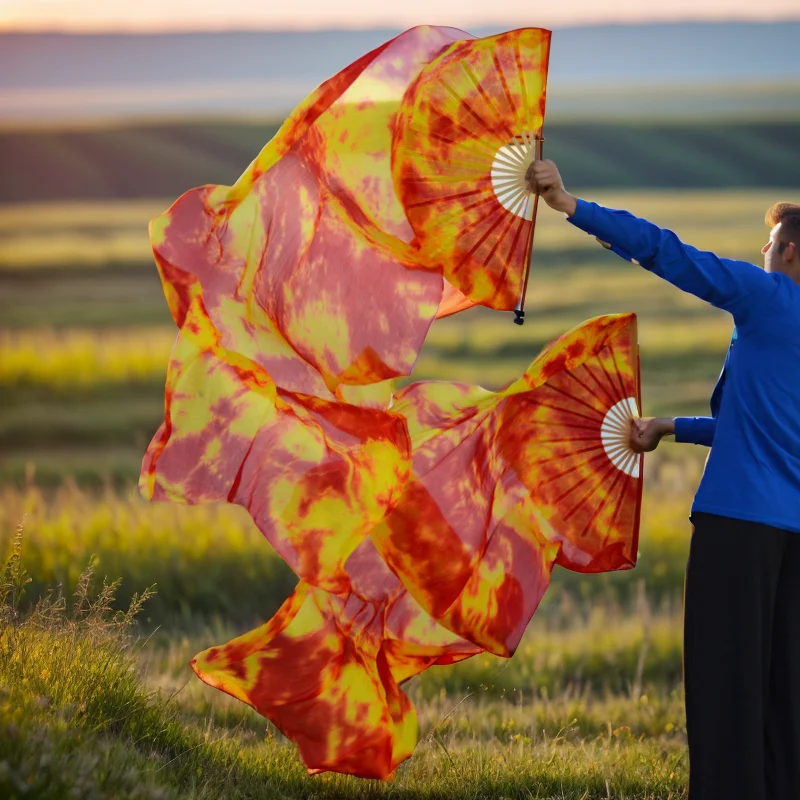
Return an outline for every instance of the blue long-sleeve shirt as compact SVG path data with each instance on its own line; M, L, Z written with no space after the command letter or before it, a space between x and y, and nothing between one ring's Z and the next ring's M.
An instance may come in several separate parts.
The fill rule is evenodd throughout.
M722 370L711 397L710 403L711 417L694 417L690 418L682 417L675 418L674 423L676 441L680 443L690 443L712 447L716 428L716 419L719 412L732 351L738 339L738 332L735 326Z
M684 421L681 433L686 440L713 444L692 510L766 524L800 533L800 287L782 273L767 273L753 264L718 257L682 243L674 233L622 211L613 210L580 200L570 223L612 245L614 251L686 291L732 314L736 328L722 374L712 399L712 417Z

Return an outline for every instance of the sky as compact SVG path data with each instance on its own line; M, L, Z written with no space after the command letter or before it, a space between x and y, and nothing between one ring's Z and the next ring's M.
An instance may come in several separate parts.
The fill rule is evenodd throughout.
M796 0L639 0L538 0L528 3L523 0L377 0L302 0L295 2L275 0L137 0L122 2L103 0L0 0L0 30L59 30L70 31L151 30L290 29L408 27L419 24L447 24L457 26L529 25L552 27L620 22L626 23L687 20L770 20L800 17L800 3Z

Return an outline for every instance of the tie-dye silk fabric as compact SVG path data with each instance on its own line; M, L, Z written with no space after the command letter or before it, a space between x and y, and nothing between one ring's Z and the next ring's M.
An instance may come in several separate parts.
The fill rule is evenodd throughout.
M412 448L404 490L387 514L341 565L347 591L328 591L305 580L269 623L231 642L199 654L192 665L202 680L246 702L277 725L295 743L310 771L329 770L385 779L413 750L417 734L415 713L400 684L430 666L454 663L482 651L511 656L548 586L555 563L582 572L625 569L636 564L641 486L641 459L623 445L640 400L635 316L619 315L590 320L559 339L540 356L520 379L496 394L474 386L445 382L413 383L396 394L392 412L405 420Z
M433 319L478 304L511 309L522 286L527 251L517 245L532 233L532 203L516 183L542 125L549 33L530 29L479 41L453 28L416 28L378 48L323 85L300 106L233 187L206 186L187 193L151 225L152 244L171 313L180 329L167 375L165 419L144 457L140 486L146 498L188 503L231 502L247 507L256 525L301 579L296 591L267 625L198 655L192 665L201 679L251 705L293 739L307 768L385 779L412 751L418 735L414 711L400 684L430 666L451 664L485 650L511 656L547 587L554 564L591 573L635 565L641 483L640 462L625 446L629 421L639 408L639 389L635 318L628 314L586 322L547 349L520 379L499 393L457 383L416 383L395 393L392 378L410 373ZM457 181L463 181L456 153L475 148L476 118L492 110L506 115L521 108L519 124L488 139L500 154L472 158L468 168L481 196L463 202L463 218L456 213L458 197L443 195L448 152ZM446 111L454 120L449 134L439 102L444 91L468 98ZM446 211L437 230L430 200L438 197ZM432 159L434 171L409 154L409 148ZM484 225L473 202L490 214Z

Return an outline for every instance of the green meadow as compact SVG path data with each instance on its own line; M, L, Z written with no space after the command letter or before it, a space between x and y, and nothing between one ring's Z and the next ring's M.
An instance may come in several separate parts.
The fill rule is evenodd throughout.
M293 748L267 720L197 680L187 665L194 654L267 620L297 583L240 507L146 504L134 489L142 456L161 419L167 361L176 334L149 251L146 223L192 185L233 182L275 128L263 123L162 125L0 132L0 497L0 560L11 555L0 583L0 797L229 798L492 798L673 800L686 797L687 759L681 685L681 595L690 531L687 514L703 465L704 449L667 443L647 459L639 562L636 570L590 577L559 570L517 653L510 661L482 655L453 667L432 669L407 684L421 720L417 753L385 785L335 775L307 776ZM545 207L538 220L524 327L512 324L512 315L475 309L435 323L410 379L460 380L498 389L519 375L548 341L594 315L630 311L639 314L644 415L704 414L731 334L731 319L614 256ZM549 128L547 148L579 195L653 219L698 247L758 263L765 238L764 212L774 201L800 198L798 160L787 158L800 129L793 120L723 125L562 123Z

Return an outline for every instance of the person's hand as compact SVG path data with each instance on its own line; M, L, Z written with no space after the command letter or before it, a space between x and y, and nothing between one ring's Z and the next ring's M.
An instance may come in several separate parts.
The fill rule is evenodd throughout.
M577 202L576 198L567 192L557 167L553 161L537 159L533 161L526 173L526 181L531 191L540 195L552 209L566 213L571 217L575 212Z
M674 420L670 418L636 418L631 420L631 427L629 444L632 450L638 453L651 452L655 450L663 437L674 433Z

